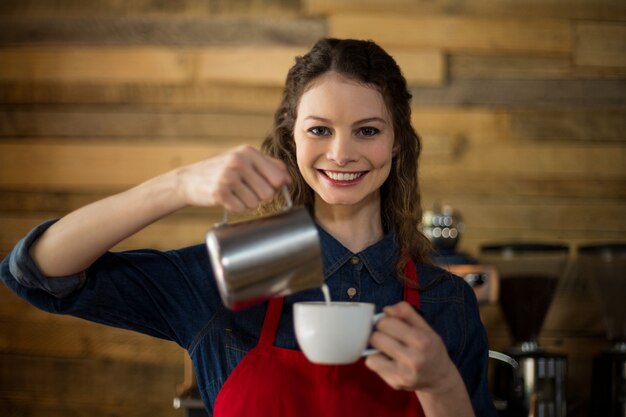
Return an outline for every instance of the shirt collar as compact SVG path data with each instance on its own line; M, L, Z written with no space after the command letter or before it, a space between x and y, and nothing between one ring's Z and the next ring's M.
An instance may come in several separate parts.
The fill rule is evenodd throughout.
M374 281L381 285L389 276L395 276L395 258L397 251L397 246L395 233L391 232L387 233L382 239L360 252L356 254L352 252L344 246L330 234L319 225L317 226L320 238L320 242L323 249L324 277L326 280L354 256L358 257L370 274Z

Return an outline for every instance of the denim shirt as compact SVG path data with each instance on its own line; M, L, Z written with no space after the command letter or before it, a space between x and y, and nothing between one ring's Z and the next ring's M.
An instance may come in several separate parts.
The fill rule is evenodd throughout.
M199 388L208 412L211 416L217 394L229 375L242 358L257 344L267 305L262 303L239 312L230 311L222 304L211 269L205 245L197 245L173 251L142 250L106 253L82 274L48 280L39 272L28 252L30 245L55 221L48 221L38 226L22 239L0 265L2 281L18 295L40 309L53 313L68 314L99 323L136 331L175 342L187 350L194 364ZM464 281L433 265L417 264L420 289L420 306L426 320L442 338L452 359L464 380L477 416L497 416L487 386L488 345L474 293ZM318 228L322 247L325 281L329 288L333 301L357 301L375 303L377 311L403 299L403 286L394 273L397 247L394 233L389 233L380 241L357 254L352 253L323 229ZM280 347L299 350L293 329L292 308L295 301L324 299L320 289L311 289L286 297L275 342Z

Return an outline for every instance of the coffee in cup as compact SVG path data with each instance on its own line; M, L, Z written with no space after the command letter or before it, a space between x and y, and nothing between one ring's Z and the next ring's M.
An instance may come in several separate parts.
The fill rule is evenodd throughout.
M375 315L375 305L371 303L351 302L296 302L294 306L294 322L296 337L304 354L311 362L321 364L347 364L355 362L361 357L375 352L367 349L368 341L376 322L383 314Z

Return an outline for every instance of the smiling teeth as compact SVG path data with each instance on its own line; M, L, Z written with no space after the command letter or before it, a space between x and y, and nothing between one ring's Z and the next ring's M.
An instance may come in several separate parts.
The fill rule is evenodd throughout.
M332 179L336 181L350 181L354 180L362 175L361 173L342 173L325 171L325 174Z

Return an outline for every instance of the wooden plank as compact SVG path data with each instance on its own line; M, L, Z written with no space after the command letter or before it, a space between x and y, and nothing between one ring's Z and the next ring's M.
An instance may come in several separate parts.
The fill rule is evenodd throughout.
M9 109L0 113L0 137L43 137L122 138L126 139L133 138L195 138L200 139L209 146L214 142L238 144L243 140L260 141L271 130L272 119L270 115L205 112L192 112L172 111L165 109L139 109L122 106L114 109L94 107ZM208 142L207 137L214 137L214 141Z
M34 47L16 48L6 47L0 49L0 81L9 82L131 82L183 83L190 80L193 74L194 60L193 53L181 49L150 47L107 47L99 48L77 47L68 48L52 47Z
M0 14L52 15L64 14L101 16L102 15L117 16L125 14L149 14L166 15L212 15L236 13L241 14L253 14L263 12L270 12L274 14L284 14L291 15L299 9L299 3L287 0L232 0L225 2L211 3L201 0L178 0L174 2L156 2L152 0L130 0L122 2L114 0L94 0L87 4L83 2L74 0L58 0L54 3L44 0L4 0L0 5Z
M0 144L0 186L40 186L58 188L71 188L96 190L100 188L109 189L113 187L130 187L152 177L180 166L206 158L229 149L232 145L214 144L152 144L148 142L128 144L104 141L94 144L58 142L45 144L27 143L27 141L5 141ZM47 178L41 178L42 172Z
M444 84L446 80L446 65L443 51L437 50L430 51L424 50L393 49L389 51L402 70L408 85L430 85L439 86Z
M227 16L210 16L198 14L188 15L176 15L170 12L166 15L148 14L131 15L125 14L95 16L88 13L73 15L67 9L60 14L52 12L41 15L18 14L0 16L0 45L7 46L83 46L87 45L102 46L135 46L142 45L165 46L262 46L309 46L325 35L325 21L319 18L305 18L298 16L264 15L261 20L256 16L233 15ZM119 6L130 4L125 2Z
M279 104L283 88L274 87L243 85L232 85L209 83L185 84L147 84L135 83L113 84L75 83L52 83L0 82L0 103L21 105L40 104L71 104L91 104L157 106L165 105L171 110L188 110L249 112L273 114Z
M330 16L328 22L329 36L373 39L385 47L397 46L401 47L440 48L455 51L479 51L493 53L516 53L525 52L559 54L571 53L571 31L568 21L553 19L534 19L530 22L526 19L506 18L495 19L472 17L434 16L423 16L419 14L373 14L342 14Z
M48 401L32 398L17 398L13 397L0 397L0 407L8 416L19 417L17 416L78 417L121 417L125 416L142 417L184 417L184 409L175 410L171 406L159 405L155 406L138 401L134 404L116 405L98 404L97 402L87 403L78 403L62 401Z
M422 106L519 106L545 108L551 106L589 106L593 105L602 106L624 106L626 99L626 81L621 79L617 80L511 80L491 79L489 80L451 80L444 88L415 87L411 89L413 96L412 102L415 107Z
M96 191L86 190L82 192L74 190L62 191L30 189L0 189L0 212L8 213L43 213L51 217L55 217L63 215L90 203L104 198L115 193L124 191L124 189L114 187L109 190L103 191L104 190ZM171 216L193 216L205 218L209 217L218 219L223 214L220 208L189 207L181 210Z
M626 67L626 23L622 22L605 22L601 23L589 22L577 22L575 25L575 34L576 42L574 52L574 61L576 65L589 66L620 67Z
M36 82L96 83L143 83L182 84L196 81L260 85L282 87L288 70L293 64L296 56L305 53L307 48L283 47L274 46L240 47L176 48L143 46L139 47L97 47L10 47L0 48L0 62L4 63L0 68L0 82Z
M425 137L430 135L439 136L463 137L471 141L482 141L505 140L510 137L510 115L508 111L498 109L480 108L474 108L413 106L412 111L412 124L420 135Z
M250 47L241 47L237 48L227 47L215 47L199 52L198 61L197 78L202 81L261 85L282 86L286 78L288 70L295 64L295 57L303 55L308 48Z
M182 366L165 362L160 364L150 364L113 360L101 360L74 358L52 358L28 355L1 354L0 361L0 398L30 399L55 404L71 404L75 407L80 404L131 407L139 403L148 407L171 408L175 382L182 380Z
M311 15L344 13L387 12L433 14L470 15L495 17L510 16L570 18L621 19L626 18L626 6L619 0L527 0L523 1L515 0L434 0L417 2L413 0L388 0L384 2L376 0L304 0L304 11Z
M479 174L473 175L456 172L451 172L446 177L424 173L420 175L420 188L425 196L429 196L432 200L445 199L452 195L469 197L494 195L499 196L556 197L591 199L613 198L626 199L626 178L607 179L603 178L595 178L593 173L577 175L551 176L537 175L512 176Z
M622 109L583 109L576 111L557 111L553 110L541 111L525 111L513 112L511 116L512 139L553 140L602 141L611 141L622 142L626 141L626 112Z
M422 174L431 177L439 175L443 178L458 175L468 175L472 176L483 175L508 178L515 177L534 177L541 175L549 178L554 177L591 175L597 179L616 179L623 178L626 161L626 148L618 143L601 143L590 145L583 143L557 142L548 143L536 142L525 143L520 141L512 143L483 143L469 142L453 163L425 159L421 161Z
M71 323L61 323L49 320L41 323L25 321L21 319L15 314L0 318L0 334L5 335L0 337L0 353L21 354L65 358L73 357L124 360L140 363L172 363L182 367L184 350L172 342L168 342L137 334L100 325L79 323L78 319Z
M42 212L64 214L93 202L104 198L116 192L122 191L122 189L113 189L108 192L96 192L87 190L84 192L76 192L68 191L64 192L51 190L47 191L35 190L26 190L22 188L14 189L0 189L0 212L10 213L29 212Z
M458 54L453 54L448 58L450 79L515 79L519 80L534 79L550 80L565 79L621 79L626 78L626 69L618 67L582 66L573 65L571 57L525 56L493 56Z

